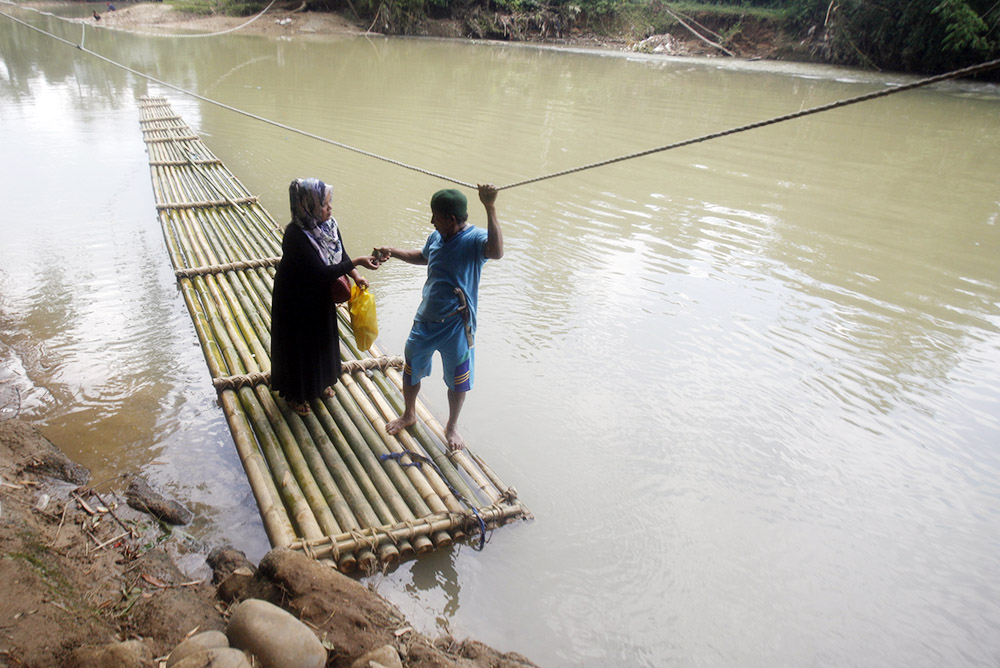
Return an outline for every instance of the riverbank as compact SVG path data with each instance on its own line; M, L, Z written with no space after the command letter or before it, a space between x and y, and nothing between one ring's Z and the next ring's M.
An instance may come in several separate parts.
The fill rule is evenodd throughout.
M633 31L599 34L572 27L555 30L543 25L532 31L516 31L510 18L499 16L492 19L499 26L510 25L508 40L557 47L586 48L659 54L664 56L729 57L757 60L789 60L799 62L818 62L815 44L786 34L767 21L747 19L741 22L740 29L724 50L714 46L682 28L673 29L670 33L654 34L649 30L637 35ZM232 31L247 34L289 38L322 35L351 35L372 34L373 25L363 25L342 13L289 10L273 7L257 18L184 13L165 2L125 5L115 11L104 12L99 23L92 19L88 21L105 28L160 33L213 33ZM449 19L424 19L413 32L418 36L440 38L476 38L484 35L470 34L470 27L461 21Z
M261 599L283 608L311 629L327 650L327 667L348 667L375 650L388 665L431 668L531 668L534 664L516 653L503 654L475 641L446 637L430 638L414 631L396 608L357 581L302 555L285 550L272 550L256 566L235 550L219 545L203 556L211 569L211 576L192 577L177 566L178 558L188 553L183 532L134 509L113 491L119 485L88 486L89 472L68 459L28 423L13 419L0 421L0 578L5 587L0 602L0 666L43 668L114 668L159 666L178 644L194 633L225 630L235 608L242 600Z

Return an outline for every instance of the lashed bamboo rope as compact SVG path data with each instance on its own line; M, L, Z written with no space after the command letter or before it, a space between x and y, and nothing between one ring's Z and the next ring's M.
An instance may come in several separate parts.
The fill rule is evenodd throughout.
M442 437L433 430L436 422L421 404L422 425L394 438L385 432L386 421L399 412L399 391L393 380L402 359L358 351L346 319L342 326L343 374L333 396L312 402L313 412L304 418L293 413L269 388L270 304L281 230L249 192L165 104L144 98L140 114L148 149L154 190L168 251L231 430L272 544L292 547L347 571L359 566L365 570L440 546L446 546L480 526L461 502L472 503L491 528L526 515L526 511L483 463L467 457L468 470L448 459ZM409 452L429 456L437 467L406 466Z
M226 204L247 204L256 203L256 197L246 197L235 200L211 200L188 202L167 202L155 204L157 209L185 209L212 208L222 206Z
M258 260L227 262L215 265L202 267L184 268L175 270L175 275L179 277L190 277L195 275L216 274L236 270L246 269L267 266L276 266L280 260L280 257L266 258Z
M395 539L408 538L416 538L439 532L447 532L459 527L467 528L476 522L467 515L458 515L451 513L429 515L409 524L390 528L384 532ZM339 536L297 541L288 546L292 549L302 549L307 544L316 558L349 548L354 544L353 536L347 534ZM479 510L485 522L490 526L500 526L519 519L524 515L522 509L514 506L500 506L494 505Z

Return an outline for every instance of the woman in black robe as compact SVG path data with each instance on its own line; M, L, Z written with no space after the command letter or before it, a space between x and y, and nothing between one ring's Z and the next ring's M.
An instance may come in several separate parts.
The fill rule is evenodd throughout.
M357 265L376 270L378 266L374 256L349 257L344 247L337 223L331 216L332 187L317 179L293 180L289 188L292 221L285 228L282 243L282 257L276 271L272 298L271 357L271 388L281 394L292 410L301 415L309 415L310 401L323 395L332 396L332 386L340 375L339 339L333 285L341 276L349 275L359 287L368 287L368 281L356 270Z

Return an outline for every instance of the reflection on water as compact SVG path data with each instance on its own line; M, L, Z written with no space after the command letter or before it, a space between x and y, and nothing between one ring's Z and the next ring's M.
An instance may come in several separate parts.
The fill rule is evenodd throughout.
M549 666L866 664L924 666L988 664L998 653L1000 545L1000 276L1000 205L994 177L1000 167L1000 96L990 87L961 85L906 94L500 193L507 255L486 267L482 288L476 388L465 406L462 428L477 451L521 494L537 521L499 529L481 553L465 547L420 558L378 579L378 588L424 630L471 636ZM383 244L418 248L429 231L427 199L442 183L162 89L0 19L0 122L3 244L0 255L0 404L7 415L13 405L102 479L139 467L199 512L193 534L213 544L231 542L257 560L268 548L159 236L134 98L161 93L281 222L290 178L315 175L335 184L334 210L352 253ZM758 62L735 66L432 41L351 38L278 41L232 35L194 41L89 31L87 46L150 75L279 122L466 181L506 183L696 136L877 89L899 78L794 65L774 73ZM420 268L390 262L373 276L383 349L399 353L419 298ZM426 398L440 415L447 406L437 377L425 384ZM41 27L77 40L81 28L33 17Z

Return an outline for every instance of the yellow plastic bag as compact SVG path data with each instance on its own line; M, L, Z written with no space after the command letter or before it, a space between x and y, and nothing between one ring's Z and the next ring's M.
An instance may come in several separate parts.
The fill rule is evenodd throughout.
M360 350L365 351L371 347L378 335L378 329L374 296L369 290L351 285L351 296L348 303L351 323L355 339Z

